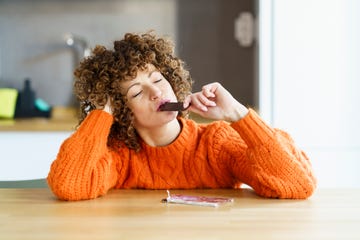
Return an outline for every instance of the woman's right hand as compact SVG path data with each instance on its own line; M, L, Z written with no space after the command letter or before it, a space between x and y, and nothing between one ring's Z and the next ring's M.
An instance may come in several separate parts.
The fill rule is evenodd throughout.
M107 102L104 106L101 106L95 103L94 104L96 108L97 109L102 110L112 115L113 113L111 101L110 97L109 99L108 97Z
M103 112L104 111L112 115L113 113L112 107L111 100L112 99L108 98L107 102L103 108Z
M218 120L223 120L231 122L235 122L239 120L247 115L249 110L245 106L240 103L219 83L215 82L203 86L201 91L192 94L187 97L184 102L184 106L191 104L189 110L193 112L198 114L203 117Z

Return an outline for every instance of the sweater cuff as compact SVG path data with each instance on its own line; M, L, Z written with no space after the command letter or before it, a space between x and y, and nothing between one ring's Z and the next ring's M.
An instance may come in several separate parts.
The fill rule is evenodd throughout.
M253 109L249 109L249 112L245 117L238 121L231 124L231 128L232 126L240 135L249 147L255 146L263 143L267 142L269 138L272 138L274 131L271 127L267 125Z
M113 122L113 116L110 114L102 110L92 110L87 116L81 124L79 128L80 132L83 132L88 134L90 133L96 136L108 136Z

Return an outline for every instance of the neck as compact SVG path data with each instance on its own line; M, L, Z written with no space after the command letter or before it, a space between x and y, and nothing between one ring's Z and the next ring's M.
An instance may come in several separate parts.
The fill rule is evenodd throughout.
M174 141L180 133L181 129L181 127L179 122L175 117L175 119L165 125L162 125L162 126L149 129L137 129L137 131L140 136L143 140L144 142L150 146L157 147L164 146L168 145Z

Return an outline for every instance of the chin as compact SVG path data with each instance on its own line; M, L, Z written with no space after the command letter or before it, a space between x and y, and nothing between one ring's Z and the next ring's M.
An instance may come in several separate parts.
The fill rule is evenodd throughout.
M179 112L167 112L167 114L163 115L161 118L160 122L163 122L165 124L177 119L178 113Z
M169 116L169 119L172 120L176 119L178 115L178 112L174 112L176 111L172 112L168 112L170 113L166 116Z

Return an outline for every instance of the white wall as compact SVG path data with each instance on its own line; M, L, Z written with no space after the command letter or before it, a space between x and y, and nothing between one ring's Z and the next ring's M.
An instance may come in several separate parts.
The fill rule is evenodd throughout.
M360 113L359 109L360 97L360 71L359 67L360 59L360 1L354 0L274 0L270 1L262 0L260 4L260 112L272 125L286 130L293 136L295 140L308 154L311 158L319 181L319 187L360 187L360 142L359 138L360 132Z

